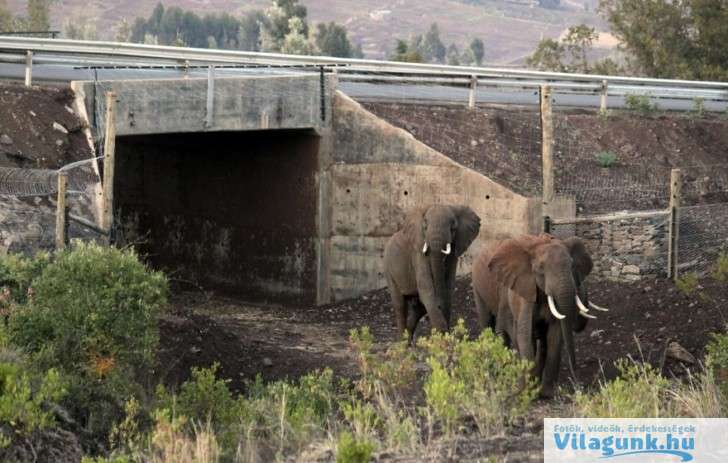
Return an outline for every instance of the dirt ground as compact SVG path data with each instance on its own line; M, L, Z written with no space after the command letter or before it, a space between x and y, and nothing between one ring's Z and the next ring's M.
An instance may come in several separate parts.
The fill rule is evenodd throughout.
M171 312L162 319L160 364L162 377L172 383L187 379L191 366L209 366L215 361L220 362L222 375L231 379L233 387L242 388L245 379L252 379L259 371L265 379L293 378L317 368L330 367L338 374L352 376L356 374L355 364L348 349L348 334L351 329L368 326L378 341L391 344L396 337L388 296L385 290L377 290L355 299L318 307L280 308L251 306L205 293L185 293L172 301ZM665 354L667 345L674 340L696 358L702 358L708 333L725 330L727 322L728 285L706 280L692 297L682 294L671 281L662 279L632 284L609 282L590 283L590 299L611 309L590 322L585 330L576 336L577 376L584 385L596 385L600 379L615 377L614 361L629 356L661 366L666 375L680 375L697 365L681 362ZM455 317L464 319L472 334L478 334L468 278L460 278L457 284L454 301ZM562 364L561 384L569 383L565 360ZM426 332L427 324L420 324L418 335Z
M695 117L683 114L658 113L647 116L626 112L614 112L607 118L598 116L594 111L571 110L554 112L554 161L556 193L575 196L582 213L596 213L627 209L648 209L667 206L670 170L679 167L683 169L683 205L728 201L728 121L722 117ZM539 195L541 187L541 126L538 111L497 107L479 107L472 111L460 106L446 106L388 103L362 103L365 108L389 122L410 132L419 140L464 165L484 174L524 195ZM601 166L599 156L606 151L616 156L614 164L607 168Z
M72 106L74 96L70 88L52 87L35 87L27 88L22 85L0 85L0 166L29 168L56 169L71 162L91 157L91 152L83 133L80 119L73 113ZM58 124L54 129L54 123Z
M351 329L368 326L382 347L397 340L387 292L379 289L355 299L318 307L281 308L252 306L203 292L180 292L171 302L169 313L162 318L158 377L170 384L178 384L188 378L191 367L207 367L219 361L221 376L230 379L230 386L243 392L246 380L252 380L258 372L267 380L294 378L313 370L329 367L337 374L353 378L357 373L353 356L348 347L348 334ZM670 280L661 279L632 284L605 282L590 283L590 297L594 302L611 308L589 323L584 331L576 336L577 377L582 385L590 388L616 375L615 360L628 357L651 363L669 377L681 377L699 365L675 359L666 347L675 341L699 361L703 356L709 333L725 330L727 320L728 285L706 280L690 297L681 293ZM508 435L484 439L466 435L456 444L456 456L446 454L453 447L432 448L425 459L432 461L473 460L491 455L505 456L509 462L541 461L543 417L569 416L568 402L562 397L551 401L539 401L531 409L525 420L514 427ZM454 299L455 317L464 318L472 335L478 335L469 281L466 276L458 280ZM560 384L571 389L565 358L560 376ZM314 453L306 459L327 461L332 455ZM396 456L380 455L379 461L405 461ZM428 331L427 323L420 323L418 336Z

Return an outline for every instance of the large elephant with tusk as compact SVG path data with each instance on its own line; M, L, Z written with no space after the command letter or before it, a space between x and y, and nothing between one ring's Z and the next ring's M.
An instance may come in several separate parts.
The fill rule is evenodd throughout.
M474 211L467 206L457 205L434 205L415 210L407 216L404 227L392 236L385 246L384 255L384 271L393 305L397 330L401 334L407 331L411 343L417 324L426 313L433 328L443 332L449 330L452 293L453 293L458 259L468 248L478 235L480 227L480 219Z
M547 234L536 235L526 235L494 243L484 248L473 265L472 283L480 329L489 327L503 337L505 343L514 347L522 357L535 362L533 375L541 380L541 397L552 397L560 366L562 345L566 348L571 377L576 381L575 371L574 332L582 332L589 319L596 318L595 312L607 310L590 302L584 281L591 271L593 263L582 241L577 238L559 239Z

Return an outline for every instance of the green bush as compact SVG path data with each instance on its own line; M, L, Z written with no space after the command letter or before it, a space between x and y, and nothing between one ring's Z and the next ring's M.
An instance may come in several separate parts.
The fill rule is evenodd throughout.
M703 118L705 114L705 99L700 97L695 97L692 101L691 116L698 118Z
M73 417L101 442L105 442L112 425L123 416L123 407L128 398L142 393L142 383L146 381L154 361L158 337L157 317L166 300L167 280L161 273L149 271L132 252L90 244L78 243L68 250L54 254L50 259L41 256L29 261L5 259L0 267L14 269L10 273L17 284L19 301L24 292L30 295L24 304L18 305L8 317L8 341L30 354L35 367L41 369L57 368L68 380L69 399L65 402Z
M644 95L630 94L625 97L625 102L629 110L637 112L644 116L652 115L658 111L658 105L651 102L649 95Z
M675 283L678 290L686 296L690 296L694 295L698 288L699 284L698 277L696 273L692 272L688 272L678 278Z
M601 167L606 168L612 167L617 161L617 156L614 152L610 151L600 151L596 156L598 162Z
M592 394L577 391L574 398L576 416L595 418L657 418L669 416L669 401L670 383L648 364L640 364L622 359L616 363L620 376L613 380L601 384L599 390Z
M715 280L722 282L728 281L728 253L722 252L718 257L713 267L712 276Z
M706 353L705 366L711 373L720 392L721 400L724 407L728 409L728 334L723 334L713 333L709 342L706 347Z
M37 429L42 429L54 425L55 421L53 413L49 410L48 405L57 402L65 396L66 390L64 383L58 371L54 369L49 370L41 375L33 374L18 364L12 363L0 362L0 423L9 424L15 432L24 435L28 435Z
M339 463L365 463L369 462L375 449L375 445L368 440L355 438L350 432L345 432L340 435L337 443L336 462Z
M435 334L418 342L425 349L430 372L425 381L424 389L427 405L432 414L440 421L446 433L452 433L458 423L465 417L472 417L482 434L501 431L516 418L523 416L537 393L536 381L529 375L533 364L519 358L516 353L505 347L500 339L490 330L485 330L476 340L468 340L464 324L461 319L451 333Z

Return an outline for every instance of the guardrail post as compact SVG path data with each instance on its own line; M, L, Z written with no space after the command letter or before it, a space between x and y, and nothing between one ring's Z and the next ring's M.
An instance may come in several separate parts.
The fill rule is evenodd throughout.
M208 68L208 78L207 97L206 112L205 127L208 128L212 127L213 123L214 113L214 103L215 81L215 68L212 64Z
M55 242L57 250L62 250L65 248L67 240L67 207L66 202L68 173L63 171L58 173L58 183L57 200L56 219Z
M188 79L189 77L189 69L190 65L189 60L185 60L184 63L183 70L184 72L183 77L184 79Z
M672 169L670 181L670 194L669 209L670 213L669 220L668 245L668 262L667 271L668 277L677 280L679 276L678 267L679 220L679 216L681 199L681 169Z
M26 56L25 79L25 86L29 88L32 84L32 74L33 52L28 50Z
M552 113L551 90L550 86L546 85L542 85L540 89L540 107L542 131L542 166L543 190L542 192L544 205L548 205L553 201L554 195L553 152L553 118Z
M601 88L600 103L600 113L602 114L606 114L607 112L607 108L608 86L608 81L606 80L602 80Z
M107 232L109 243L111 245L113 220L114 181L115 161L115 139L116 135L115 116L116 94L113 92L106 92L105 136L102 191L103 207L101 222L101 228Z
M476 97L478 80L476 75L472 75L470 79L469 96L468 109L474 109L476 104Z

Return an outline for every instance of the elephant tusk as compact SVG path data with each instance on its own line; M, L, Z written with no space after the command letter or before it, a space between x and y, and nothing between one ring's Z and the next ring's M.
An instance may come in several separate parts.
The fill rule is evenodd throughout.
M556 307L553 297L549 295L547 298L548 302L548 305L551 312L554 317L560 320L562 320L567 317L566 316L559 313Z
M593 309L600 311L607 312L609 311L609 309L601 307L589 301L589 306Z
M427 242L425 242L423 247L422 252L424 254L426 254L428 249L428 245Z
M445 250L442 250L441 252L446 255L450 255L451 253L451 243L447 243Z
M576 302L576 303L580 311L585 313L589 312L589 310L583 303L580 298L578 294L575 296Z
M584 312L580 310L579 313L582 317L590 319L596 319L597 317L586 312Z

